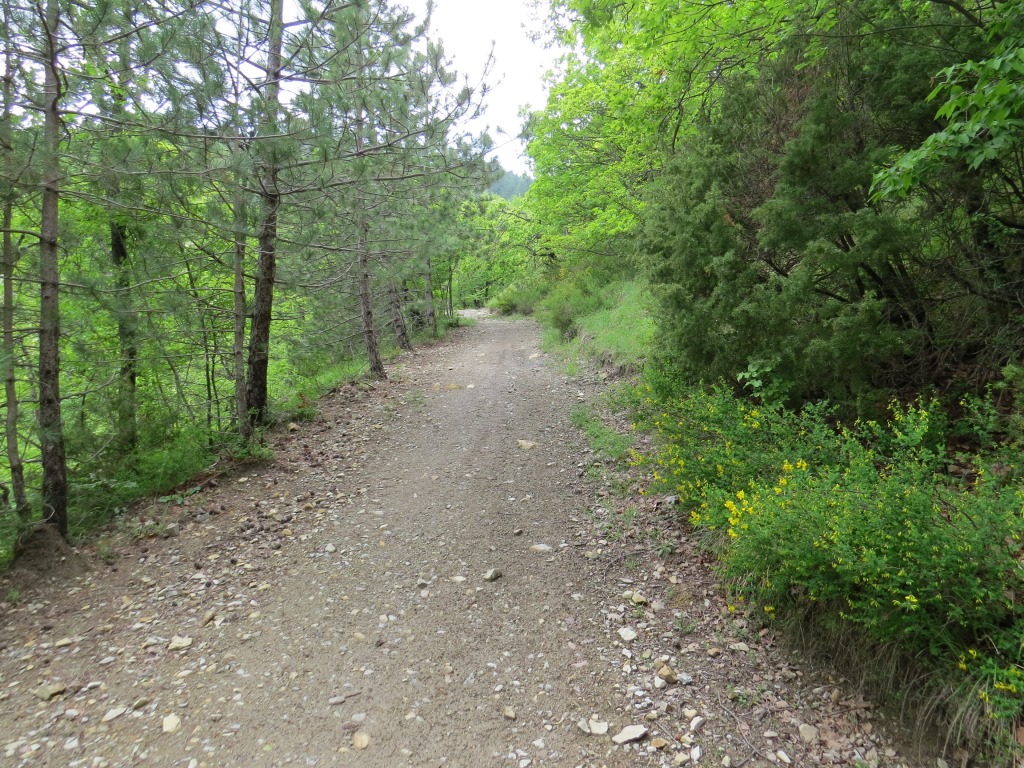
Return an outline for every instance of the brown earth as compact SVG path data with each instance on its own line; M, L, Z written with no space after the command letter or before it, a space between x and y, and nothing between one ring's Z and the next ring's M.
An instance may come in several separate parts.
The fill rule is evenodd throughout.
M772 634L728 609L706 563L685 534L668 527L656 542L602 485L603 467L567 419L572 405L596 397L603 386L596 376L569 380L540 352L535 325L522 321L485 319L442 344L396 359L388 384L347 388L321 402L318 418L274 435L275 461L206 480L195 494L141 510L73 556L77 567L6 575L0 607L0 763L15 766L460 766L671 766L696 760L703 765L915 765L884 740L872 705L835 682L803 669L776 648ZM644 726L642 738L619 747L611 738L626 726ZM636 499L641 517L656 521L668 505ZM667 541L677 550L666 562L655 554Z

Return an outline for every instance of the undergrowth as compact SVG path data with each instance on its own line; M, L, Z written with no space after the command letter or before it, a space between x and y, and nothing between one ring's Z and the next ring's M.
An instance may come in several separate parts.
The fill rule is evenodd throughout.
M218 459L247 462L269 460L274 455L259 435L246 444L233 433L220 433L199 428L180 428L168 420L151 435L140 428L140 445L134 453L112 465L101 452L96 453L93 465L78 464L69 467L69 539L75 541L114 521L136 500L167 494L208 469ZM280 375L271 377L271 422L311 420L317 416L317 400L335 387L363 376L368 368L365 359L355 358L332 363L282 366ZM38 517L22 522L12 511L0 509L0 573L11 565L15 540L27 526L38 523Z
M617 462L622 460L628 456L633 442L631 435L621 433L604 423L591 406L581 404L574 407L570 413L570 421L587 436L589 444L596 453Z
M1024 546L1024 485L1015 478L1017 445L994 445L989 451L951 458L944 443L949 430L944 409L934 400L890 405L888 419L839 424L825 405L809 406L800 412L736 398L731 387L704 386L662 397L649 384L636 390L633 404L638 425L656 433L659 447L653 455L633 458L649 472L650 490L676 494L683 521L708 534L734 595L733 602L772 621L781 616L848 626L864 645L891 649L926 676L935 696L942 699L954 733L988 749L989 764L1009 761L1017 746L1014 732L1024 713L1024 570L1020 561Z

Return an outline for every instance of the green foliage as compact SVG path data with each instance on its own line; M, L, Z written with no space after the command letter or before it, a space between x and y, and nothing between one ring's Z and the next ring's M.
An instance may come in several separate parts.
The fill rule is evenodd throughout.
M542 301L538 316L547 325L546 346L570 361L579 358L626 373L643 369L652 349L655 336L653 313L654 301L647 286L641 282L616 282L601 286L592 286L590 295L584 295L575 284L563 283Z
M641 282L614 282L601 289L600 309L577 319L578 334L574 342L579 352L589 358L625 371L637 372L643 368L654 343L655 327L653 317L653 299L647 286Z
M81 537L96 527L111 522L134 500L164 494L187 482L208 467L216 457L210 446L208 436L201 430L183 430L160 445L145 445L129 457L122 457L117 468L113 470L100 461L90 472L87 466L74 466L71 474L72 504L69 517L72 537Z
M557 282L542 300L538 309L538 317L544 324L554 328L565 339L571 339L578 335L578 323L584 317L604 308L602 297L602 280L600 276L588 272L573 279Z
M527 174L520 175L512 172L507 172L502 175L500 179L491 185L487 191L492 194L496 195L506 200L512 200L525 194L529 189L533 181L532 177Z
M504 314L517 314L530 315L534 313L545 295L547 287L541 280L528 278L508 285L490 302L489 306Z
M637 463L650 467L653 489L678 494L680 509L693 526L708 532L719 551L722 570L746 603L767 616L811 613L854 626L868 642L892 646L938 675L937 682L973 690L973 710L986 716L994 728L1008 728L1024 713L1024 612L1020 607L1024 575L1019 559L1024 545L1024 485L1012 481L1014 468L986 455L969 456L970 472L947 475L944 413L937 403L892 404L889 419L837 427L823 406L794 412L775 405L751 404L722 387L698 388L659 399L650 384L635 395L638 421L656 430L660 445L654 457L637 457Z
M570 419L573 425L585 433L591 446L596 453L614 461L620 461L628 455L633 439L630 435L621 433L605 424L590 406L584 405L577 405L570 411Z
M938 84L927 97L929 102L945 97L935 116L943 125L942 129L928 136L920 146L905 153L890 167L876 174L874 192L880 198L908 194L919 184L934 177L943 167L953 163L965 163L969 170L978 171L985 165L1016 164L1015 157L1024 136L1024 28L1024 2L1009 0L992 6L989 14L975 18L978 25L986 29L989 48L979 60L969 59L944 68L937 75Z

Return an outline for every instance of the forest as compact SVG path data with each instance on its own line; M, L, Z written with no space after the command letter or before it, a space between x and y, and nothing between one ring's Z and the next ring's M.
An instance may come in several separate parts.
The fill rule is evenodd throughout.
M1024 485L1019 472L1024 406L1024 4L1018 0L842 0L679 3L555 0L549 24L569 51L552 77L549 103L526 121L536 180L522 198L485 203L477 215L490 246L459 264L459 294L480 296L502 311L533 313L543 322L552 348L596 358L611 370L637 377L615 398L637 430L655 434L657 450L631 459L646 475L645 493L672 494L678 526L700 535L718 562L738 610L815 638L825 656L873 682L905 706L916 691L918 709L941 721L950 741L983 743L981 765L1012 765L1024 742Z
M385 377L381 350L411 347L411 338L441 334L452 313L451 278L462 237L458 208L493 182L494 164L485 159L489 138L467 134L463 123L481 109L486 73L475 83L452 72L442 47L426 37L427 24L399 6L361 0L287 5L281 0L229 3L181 2L19 3L2 4L4 44L0 144L3 185L3 368L5 413L4 540L32 519L43 519L68 538L108 520L130 499L172 489L219 457L260 456L262 431L353 374Z
M170 492L215 460L267 457L261 435L349 377L385 377L382 354L444 332L462 306L537 316L553 351L591 357L624 379L612 398L637 430L655 435L656 449L630 459L645 476L643 492L673 497L676 525L699 534L728 580L733 606L759 620L813 634L839 664L886 672L875 684L914 696L955 742L972 743L985 765L1017 765L1024 741L1024 481L1018 469L1024 426L1024 0L551 0L546 32L567 51L549 79L550 100L523 125L533 176L504 175L487 156L491 141L460 126L486 102L486 81L459 79L422 21L383 0L243 0L237 3L106 0L90 8L63 0L0 0L4 17L2 114L4 447L2 537L8 543L30 522L43 519L71 538L112 519L135 497Z

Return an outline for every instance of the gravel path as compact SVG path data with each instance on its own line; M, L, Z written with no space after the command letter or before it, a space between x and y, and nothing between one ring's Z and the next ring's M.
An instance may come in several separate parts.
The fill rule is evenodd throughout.
M178 504L154 504L82 552L68 552L59 572L14 572L5 578L0 635L0 761L13 766L314 766L419 767L684 765L695 758L708 765L838 764L909 765L878 736L869 704L831 685L802 686L798 671L774 653L770 637L729 616L699 555L684 547L667 567L652 557L649 543L612 539L614 511L594 504L600 489L582 475L588 449L567 420L570 407L595 387L570 381L544 360L533 323L491 319L456 334L454 341L399 358L390 383L344 390L322 402L319 418L275 435L276 461L208 479ZM643 738L618 746L610 738L629 725ZM29 579L46 582L42 588L14 592Z

